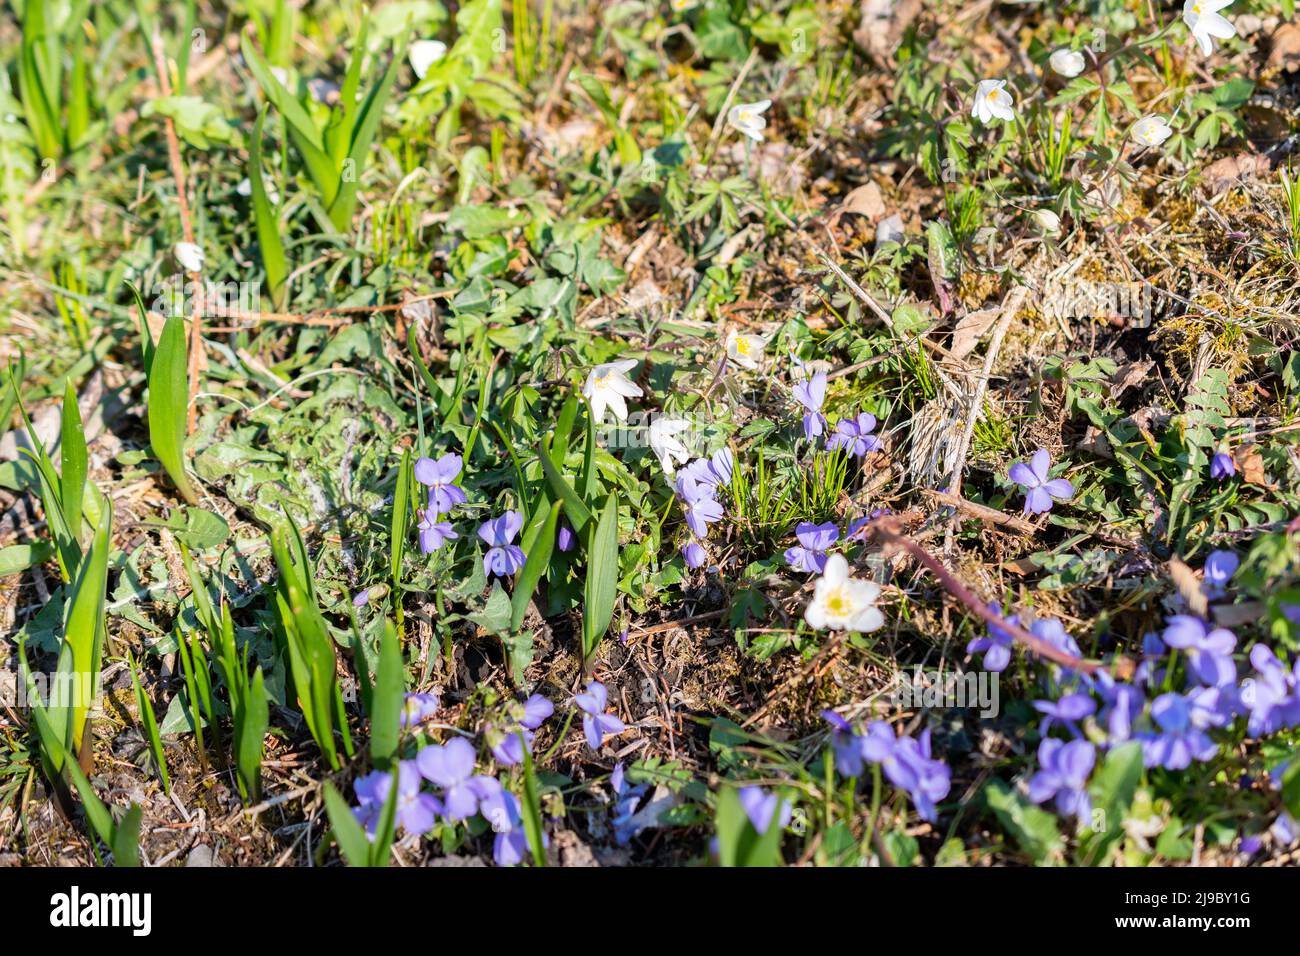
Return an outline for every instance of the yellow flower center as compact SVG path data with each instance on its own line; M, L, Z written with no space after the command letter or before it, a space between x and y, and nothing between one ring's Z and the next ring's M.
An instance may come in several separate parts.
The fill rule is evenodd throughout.
M846 590L842 585L833 588L826 596L825 603L826 611L831 615L841 617L849 613L853 609Z
M612 373L606 373L597 376L594 380L593 387L596 389L608 389L612 378Z
M752 345L749 339L745 337L738 337L736 340L736 349L739 355L748 357L752 351Z

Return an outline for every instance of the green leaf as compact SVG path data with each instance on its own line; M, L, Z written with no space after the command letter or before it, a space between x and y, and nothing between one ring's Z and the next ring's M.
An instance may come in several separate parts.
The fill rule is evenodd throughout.
M562 503L557 501L551 507L540 530L526 552L526 562L516 582L511 601L512 609L510 627L512 631L518 631L522 625L530 601L540 581L548 569L556 537Z
M715 812L715 826L718 839L719 862L724 867L770 867L781 865L780 846L783 830L775 821L768 826L766 833L760 835L754 828L741 804L737 788L725 785L718 794Z
M1090 788L1094 810L1093 829L1089 831L1083 842L1089 862L1100 865L1108 862L1111 851L1124 835L1123 823L1127 817L1142 776L1144 765L1141 745L1134 740L1108 750L1099 773L1095 775Z
M166 795L170 796L171 786L162 743L155 712L151 701L145 693L139 678L138 664L128 651L128 660L136 702L152 758L161 781Z
M88 454L81 417L72 383L66 382L61 424L61 491L60 496L65 524L75 541L80 537L82 510L88 467Z
M379 658L372 698L370 754L374 763L380 770L389 770L397 752L400 734L400 724L405 688L404 662L401 648L394 626L386 619L381 637Z
M167 321L156 345L149 374L148 419L151 447L185 501L197 505L198 499L185 470L184 447L189 396L187 378L188 353L184 323L180 317L172 316Z
M366 867L370 865L371 845L364 828L354 815L349 805L331 782L324 783L324 801L332 832L341 853L348 865L355 867ZM396 792L398 787L390 787L390 791Z
M28 544L17 544L0 548L0 577L20 573L35 565L42 564L54 555L55 549L51 542L43 540Z
M263 177L261 155L263 126L267 111L265 105L258 115L250 147L250 182L254 221L260 253L266 274L268 291L276 309L283 309L287 296L286 282L289 270L275 206L271 201Z
M524 756L524 798L521 802L521 813L528 843L536 866L544 867L546 863L542 817L537 781L531 753L521 731L519 733Z
M561 474L552 458L551 453L547 446L547 441L544 437L539 448L539 459L546 479L552 490L562 503L565 512L574 531L579 532L583 530L592 515L589 509L578 496L575 490Z
M596 525L589 529L586 578L584 585L584 600L582 637L584 660L590 660L600 640L608 630L613 616L619 567L618 550L618 503L616 495L609 494Z
M108 560L111 546L111 512L107 507L97 528L89 554L82 562L72 590L72 597L65 622L64 644L70 652L70 668L77 677L74 686L92 687L99 678L104 632L104 610ZM80 753L89 703L78 694L71 705L71 752Z
M1022 849L1036 865L1059 863L1062 850L1062 841L1055 818L1052 814L1031 803L1000 780L993 780L985 787L984 796L987 805L997 818L1005 830L1012 834Z

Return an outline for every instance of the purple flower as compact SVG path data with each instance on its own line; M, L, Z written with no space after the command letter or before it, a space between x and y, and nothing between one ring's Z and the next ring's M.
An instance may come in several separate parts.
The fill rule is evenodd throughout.
M1227 452L1216 452L1212 457L1210 463L1210 477L1216 480L1221 480L1233 477L1236 472L1235 462Z
M1255 676L1244 681L1239 698L1245 710L1249 712L1248 732L1255 737L1271 734L1300 722L1300 694L1296 694L1300 681L1300 657L1296 661L1291 671L1287 670L1271 649L1264 644L1258 643L1251 648L1249 659L1256 672Z
M1202 587L1206 594L1212 597L1217 597L1223 594L1228 583L1235 573L1241 561L1234 552L1226 550L1215 550L1208 555L1205 562L1203 571L1204 579Z
M864 412L854 418L842 419L836 423L834 433L827 442L827 448L831 450L844 449L851 455L859 458L882 447L882 443L877 436L870 434L876 427L877 421L874 415Z
M537 730L554 712L554 704L541 694L533 694L521 704L511 704L511 711L520 725L531 730Z
M567 523L561 523L558 528L557 533L556 544L560 551L566 553L573 550L576 542L576 538L574 533Z
M821 411L824 402L827 385L827 373L818 371L812 378L798 383L793 390L794 397L805 410L803 417L803 429L806 440L812 441L824 433L827 421Z
M800 544L787 550L784 555L786 563L797 571L820 574L825 568L827 558L826 551L837 541L839 534L838 526L832 521L819 525L808 522L801 522L796 527L796 535Z
M606 712L608 691L602 683L595 681L590 681L585 692L575 695L574 703L584 713L583 720L584 731L588 742L593 750L599 750L605 736L618 734L625 730L625 724L617 717Z
M1288 847L1296 841L1300 832L1300 827L1297 827L1296 822L1284 811L1278 817L1270 828L1270 833L1280 847Z
M513 866L522 862L529 850L526 832L523 827L521 808L517 797L510 791L501 789L498 804L494 806L490 816L484 815L495 832L493 852L494 862L497 866ZM549 837L543 832L542 839L544 848L549 846Z
M699 458L692 461L680 470L679 474L707 490L706 494L713 495L718 487L727 487L730 483L734 468L734 459L730 449L724 446L712 455L709 459ZM679 487L678 494L682 493Z
M1097 705L1088 694L1081 692L1073 692L1063 696L1057 701L1043 700L1033 701L1034 708L1045 715L1039 730L1041 736L1046 737L1053 724L1060 723L1075 737L1081 735L1076 722L1094 713Z
M423 722L436 713L440 705L438 695L431 693L406 693L400 717L400 725L404 728L408 728Z
M358 608L366 606L370 600L370 588L368 587L358 592L353 599L353 607Z
M477 813L481 802L499 797L500 785L494 778L474 774L476 755L474 747L463 738L456 737L441 745L432 745L420 750L414 759L420 773L431 782L443 789L444 813L453 822L466 819Z
M398 766L398 791L396 805L396 823L408 833L422 835L429 832L442 812L441 804L434 796L420 792L421 778L415 761L401 761ZM374 771L354 784L360 806L353 810L357 818L365 827L369 835L373 838L390 792L392 773Z
M852 724L830 709L821 711L821 716L832 725L831 744L835 757L836 767L841 775L848 777L857 777L861 775L864 767L863 739L853 731Z
M1151 686L1159 684L1163 681L1164 671L1157 666L1162 662L1167 649L1159 635L1153 632L1148 632L1143 636L1142 659L1134 673L1134 681L1140 683L1146 683Z
M879 764L887 777L893 785L907 792L922 819L933 823L937 818L936 801L946 796L950 789L951 771L941 760L931 759L929 730L924 731L918 740L905 736L896 738L891 727L885 721L874 721L869 725L867 735L861 739L863 757L870 762Z
M1203 729L1212 718L1204 708L1195 707L1191 698L1170 691L1157 697L1151 707L1151 716L1162 732L1140 734L1146 767L1160 766L1170 770L1181 770L1189 766L1192 760L1209 761L1217 752L1217 747Z
M532 753L532 745L535 735L527 729L516 726L501 727L490 723L484 730L484 737L495 761L503 766L513 766L523 762L525 751Z
M992 672L1001 672L1010 664L1013 639L1010 633L997 626L989 624L987 628L987 636L974 638L968 644L966 650L967 654L983 653L982 669ZM992 603L988 607L1001 617L1001 606L997 603ZM1010 623L1019 624L1018 616L1010 615L1005 619Z
M944 798L950 790L951 769L940 760L931 758L931 734L927 728L918 738L902 737L898 739L895 755L897 761L908 767L915 778L915 784L908 792L919 816L930 823L937 821L937 801Z
M414 465L414 474L417 481L429 488L428 503L428 510L436 515L446 514L456 505L465 503L467 499L465 492L458 486L452 483L460 473L462 466L461 456L449 452L436 460L429 458L419 458Z
M1171 648L1186 650L1189 672L1199 683L1210 686L1220 686L1234 682L1237 675L1236 667L1231 655L1236 643L1236 636L1226 628L1210 628L1201 618L1190 615L1175 615L1170 618L1163 634L1164 643Z
M431 511L426 511L417 526L420 546L423 553L430 554L439 549L449 540L455 540L459 537L449 522L438 520L438 515Z
M1091 801L1087 791L1087 781L1095 762L1095 747L1084 739L1065 742L1055 738L1041 740L1038 751L1039 770L1030 780L1028 786L1030 800L1040 804L1054 797L1058 814L1083 820L1091 816Z
M784 829L788 824L792 815L792 807L790 801L781 799L777 794L767 792L757 786L745 786L738 793L740 802L755 830L761 835L765 834L773 822L777 823L779 829Z
M1100 716L1107 723L1110 745L1129 740L1132 736L1134 723L1141 714L1145 704L1145 696L1141 689L1131 684L1116 681L1103 671L1099 671L1097 679L1097 686L1103 698L1104 703Z
M1066 479L1049 479L1050 456L1046 449L1039 449L1032 457L1029 463L1016 463L1009 468L1008 476L1011 481L1020 486L1026 492L1025 513L1041 514L1050 511L1054 499L1067 500L1074 495L1073 485Z
M686 522L692 533L698 538L708 537L708 525L722 519L724 512L721 504L713 498L713 488L700 483L684 470L679 474L675 484L675 489L682 502Z
M524 566L525 556L521 548L511 543L522 527L523 520L520 513L512 510L508 510L499 517L483 523L478 530L479 537L490 547L484 556L484 569L487 574L508 577Z
M616 798L613 811L613 824L616 843L621 846L625 846L646 826L645 822L637 820L636 811L638 804L650 787L644 783L630 787L625 781L624 764L620 761L615 767L611 775L610 782Z
M682 549L682 556L687 567L691 569L697 569L705 565L707 561L707 553L698 540L692 538Z

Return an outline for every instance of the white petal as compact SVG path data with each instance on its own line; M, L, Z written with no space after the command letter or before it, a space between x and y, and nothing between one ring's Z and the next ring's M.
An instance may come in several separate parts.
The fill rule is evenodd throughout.
M843 555L837 553L830 556L824 569L822 577L818 583L819 590L822 583L831 586L838 585L849 577L849 571L847 562Z

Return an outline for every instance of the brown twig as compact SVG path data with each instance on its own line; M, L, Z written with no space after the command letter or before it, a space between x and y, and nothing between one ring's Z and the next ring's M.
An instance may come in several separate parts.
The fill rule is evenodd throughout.
M1026 629L1004 618L990 609L989 605L972 592L935 558L908 537L898 532L895 519L890 516L882 516L869 524L869 531L885 543L905 550L927 568L947 590L977 616L993 627L1005 632L1039 656L1080 672L1092 674L1101 669L1102 664L1074 656L1039 638ZM1123 676L1132 671L1132 661L1120 656L1115 661L1115 671Z
M922 493L967 514L971 517L993 523L1004 525L1023 534L1035 534L1039 530L1033 523L1014 515L1009 515L968 500L958 495L932 489L921 489Z

